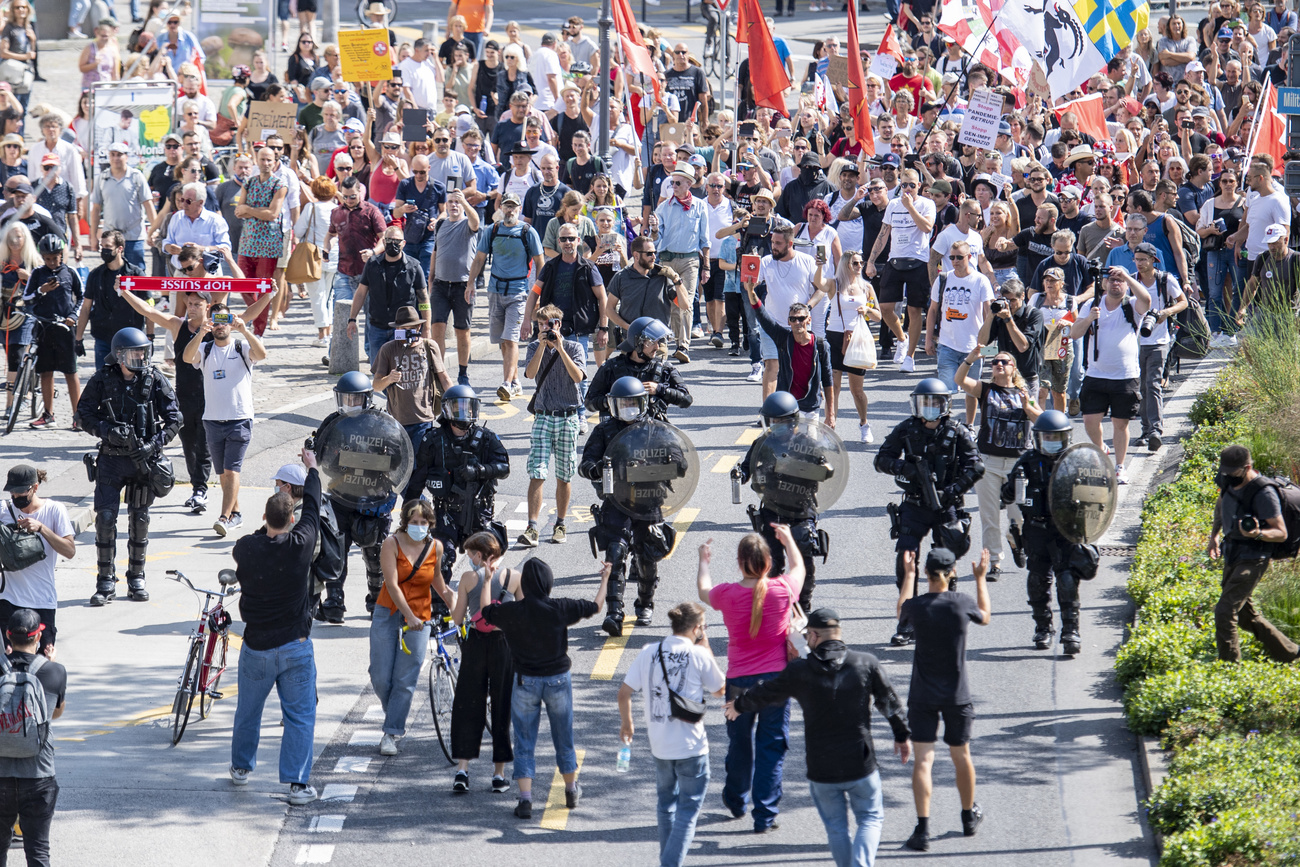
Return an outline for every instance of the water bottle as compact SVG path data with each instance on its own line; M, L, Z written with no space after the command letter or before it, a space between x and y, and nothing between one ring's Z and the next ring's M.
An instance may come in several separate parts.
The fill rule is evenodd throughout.
M732 502L734 504L741 504L741 474L738 467L733 467L730 473Z
M617 773L627 773L630 767L631 751L630 744L624 743L619 750L617 758L616 769Z
M1015 477L1015 503L1018 505L1024 505L1026 497L1027 481L1023 468L1017 470Z

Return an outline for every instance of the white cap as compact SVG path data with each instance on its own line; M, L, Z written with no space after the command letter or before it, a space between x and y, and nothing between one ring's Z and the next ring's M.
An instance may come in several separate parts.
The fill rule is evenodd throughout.
M299 464L286 464L279 469L273 477L273 482L278 481L293 485L301 486L305 484L306 478L306 472L303 466Z
M1282 224L1276 223L1268 226L1265 232L1265 239L1266 243L1271 243L1277 240L1288 236L1288 228Z
M1184 73L1199 72L1206 72L1204 67L1198 60L1194 60L1185 65Z

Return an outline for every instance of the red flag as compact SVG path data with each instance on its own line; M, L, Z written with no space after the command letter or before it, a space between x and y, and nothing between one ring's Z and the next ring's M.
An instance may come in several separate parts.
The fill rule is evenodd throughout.
M848 61L848 102L858 142L868 155L875 155L874 129L865 90L865 75L860 52L857 12L857 2L850 0L848 7L848 37L847 41Z
M787 71L778 53L758 0L740 0L738 7L738 25L737 42L746 42L749 46L749 73L756 106L773 108L784 116L789 117L785 102L785 92L792 86ZM741 30L742 23L745 29Z
M1103 115L1101 93L1094 94L1061 104L1053 108L1058 124L1062 115L1067 112L1073 112L1078 120L1078 131L1091 135L1097 141L1111 141L1111 136Z
M895 75L903 60L903 53L891 23L886 28L873 63L886 82Z
M1274 162L1273 174L1280 176L1285 173L1285 153L1286 121L1277 111L1277 89L1270 83L1258 110L1253 124L1251 140L1247 152L1247 163L1253 155L1270 154Z

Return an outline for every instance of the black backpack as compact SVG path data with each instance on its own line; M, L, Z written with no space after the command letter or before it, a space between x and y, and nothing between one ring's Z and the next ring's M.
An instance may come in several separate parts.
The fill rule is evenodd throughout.
M1278 478L1261 475L1256 478L1257 486L1253 488L1246 503L1253 502L1254 494L1264 487L1272 487L1277 494L1281 505L1281 516L1287 532L1286 541L1274 543L1271 559L1294 559L1300 552L1300 489L1289 479L1284 477Z

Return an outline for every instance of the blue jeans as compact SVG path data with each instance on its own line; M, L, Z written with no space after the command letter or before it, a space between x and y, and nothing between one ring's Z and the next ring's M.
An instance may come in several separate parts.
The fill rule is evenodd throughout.
M573 709L571 675L567 672L560 675L541 677L517 675L511 697L511 719L514 735L513 779L535 779L535 752L542 706L546 708L558 768L561 773L575 773L578 766L573 740Z
M426 286L430 281L429 265L434 246L434 236L430 233L429 237L419 245L411 245L405 248L405 252L409 255L417 259L422 269L425 278Z
M402 425L410 438L415 451L417 454L423 439L432 426L431 422L421 422L408 425Z
M584 357L589 363L591 358L591 335L574 335L573 339L583 347L584 351ZM590 376L584 376L582 380L578 384L581 402L585 405ZM584 365L584 371L586 370L588 365Z
M658 803L658 823L660 856L659 867L681 867L692 842L698 816L701 810L710 775L709 755L674 760L655 758Z
M231 762L233 767L251 771L255 769L263 708L273 686L277 689L283 718L283 732L280 750L280 783L308 783L312 762L314 729L316 713L316 675L313 646L309 637L265 651L252 650L245 644L241 649L238 667L238 696L232 735Z
M870 775L855 781L840 783L824 783L809 781L811 795L826 830L833 860L837 867L871 867L874 863L883 823L883 801L879 771L873 771ZM856 833L850 836L848 818L850 809L856 820Z
M483 51L486 34L482 32L471 33L466 31L463 35L463 40L467 42L473 46L474 50L472 55L473 59L481 59L483 55Z
M1084 375L1083 360L1083 339L1079 338L1072 341L1073 357L1067 388L1067 399L1072 400L1077 400L1079 395Z
M762 362L761 349L761 340L766 336L757 323L757 313L746 297L742 304L748 331L749 353L750 364L756 364Z
M1207 300L1206 315L1211 333L1222 332L1225 322L1231 318L1232 305L1225 301L1229 288L1234 298L1242 281L1242 272L1241 261L1231 247L1222 250L1206 251L1205 256L1207 272Z
M401 648L402 627L405 623L404 615L378 604L373 612L370 629L370 659L369 672L372 685L385 713L383 733L397 736L404 735L407 718L418 684L421 668L425 658L430 631L429 626L419 632L409 631L405 634L405 642L410 654L403 652Z
M342 300L350 301L354 298L359 277L351 277L337 271L334 279L333 288L334 299L336 302Z
M87 15L92 4L91 0L71 0L70 9L68 19L68 28L71 29L79 26Z
M936 376L948 386L954 397L962 391L955 381L956 371L969 353L956 350L939 343L937 347L937 371ZM982 359L977 359L970 368L968 375L972 379L979 381L982 373Z
M727 722L729 744L725 764L726 777L722 794L723 804L737 817L746 813L752 794L754 826L759 829L770 826L779 813L778 807L782 792L782 772L784 756L788 748L790 705L788 701L782 704L766 707L755 713L742 714L736 720ZM775 677L779 672L727 678L729 698L733 687L748 688Z
M111 351L111 341L107 341L98 339L94 339L94 349L95 371L102 369L107 358Z
M394 328L376 327L367 319L365 330L365 348L367 357L372 367L377 357L377 353L384 344L394 339Z
M147 273L145 253L145 246L143 240L126 240L123 253L123 257L125 261L140 268L142 272Z

